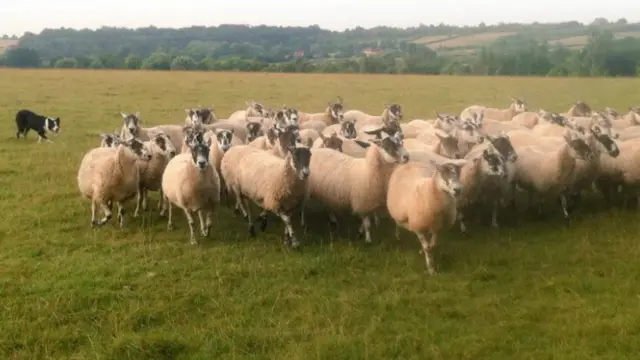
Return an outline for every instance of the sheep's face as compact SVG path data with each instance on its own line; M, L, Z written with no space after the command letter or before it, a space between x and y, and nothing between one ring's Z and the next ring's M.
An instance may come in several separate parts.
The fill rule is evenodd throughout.
M266 116L266 111L265 107L261 104L254 101L251 101L248 103L247 116L251 117Z
M353 139L357 137L357 133L354 122L352 121L343 121L340 126L340 132L342 136L348 139Z
M121 113L122 118L123 116L124 122L124 126L132 136L136 135L141 123L139 116L139 112L137 112L134 114Z
M216 135L217 141L217 143L220 149L224 152L225 152L232 146L233 131L229 130L219 130Z
M386 109L388 113L388 120L392 122L394 121L398 122L402 121L403 117L402 105L397 104L386 105Z
M613 157L617 157L620 151L616 143L607 131L609 129L602 128L599 124L595 124L591 126L591 133L595 138L606 150L609 155Z
M121 140L118 134L114 133L100 133L101 141L100 147L111 148L117 148L118 146L121 142Z
M496 150L508 161L513 163L517 161L518 157L516 152L507 134L502 132L496 136L487 135L487 139Z
M311 155L310 149L306 147L292 147L288 150L290 151L288 156L291 166L295 169L299 179L303 180L307 179L310 173L309 167Z
M629 107L629 111L630 111L636 114L636 115L640 115L640 107Z
M145 145L142 141L136 138L132 138L122 143L122 144L128 148L138 157L143 160L147 161L151 160L152 156L150 151Z
M190 147L196 144L200 144L204 143L204 133L205 133L203 129L199 127L196 128L192 127L186 127L183 129L184 137L184 142Z
M495 149L491 146L483 151L482 156L481 167L481 171L487 175L491 176L496 177L506 178L507 174L506 164L501 154Z
M461 122L459 116L444 113L436 112L437 118L435 123L435 127L446 131L450 131Z
M295 146L297 144L301 144L302 142L300 135L299 128L297 125L287 125L284 131L280 132L279 139L283 148L291 146Z
M472 121L466 120L460 124L457 128L458 129L457 134L459 139L464 141L468 143L481 143L484 141L484 137L479 133L477 125Z
M328 108L332 118L335 122L342 122L344 119L344 108L342 103L333 103L335 104L328 103Z
M525 103L523 99L512 99L512 106L516 113L521 113L526 111L526 107Z
M409 155L405 148L404 148L402 140L401 140L394 136L389 136L381 139L372 140L377 146L381 148L383 156L388 163L396 162L402 164L409 162Z
M286 123L289 124L298 125L299 123L299 115L297 109L289 108L288 108L284 111L286 119Z
M335 132L334 132L328 137L324 137L321 132L320 135L321 138L325 148L333 149L339 151L339 152L343 152L342 145L343 147L343 140L339 138Z
M438 137L440 144L440 149L439 153L443 156L454 159L458 159L462 157L462 153L459 146L459 142L457 138L451 134L445 132L441 130L435 132L436 137Z
M275 127L270 127L265 133L265 135L269 144L273 146L275 143L277 141L279 132L278 131Z
M437 173L435 177L437 186L439 189L447 193L453 197L460 195L462 192L463 188L460 182L460 178L461 168L466 163L462 160L457 160L464 162L458 163L454 163L446 162L442 164L434 164L437 170Z
M192 109L185 109L185 111L187 115L187 117L191 123L192 124L198 124L200 121L199 117L196 111Z
M261 135L262 124L258 122L250 122L246 124L247 132L247 142L250 142L254 140L259 136Z
M274 123L274 127L279 131L284 131L288 123L288 118L287 120L286 112L282 110L278 110L273 117Z
M212 122L213 114L213 109L211 108L200 108L195 111L199 122L203 124L209 124Z
M163 133L159 133L153 137L153 141L155 144L161 151L164 155L170 157L168 158L173 158L177 153L176 149L170 139L169 136Z
M202 143L198 143L196 144L192 144L190 147L193 162L200 170L204 170L209 164L209 152L210 150L208 146Z
M573 108L573 112L575 116L588 116L590 115L592 111L590 107L585 103L581 101L577 101L574 105Z
M593 151L584 137L577 133L571 130L567 129L564 135L565 140L573 151L575 157L588 161L594 158L594 154Z

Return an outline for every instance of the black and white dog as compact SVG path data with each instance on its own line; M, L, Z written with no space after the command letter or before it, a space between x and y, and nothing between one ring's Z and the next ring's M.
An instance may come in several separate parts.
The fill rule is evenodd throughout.
M16 135L19 139L21 135L26 138L28 131L32 130L36 131L39 136L38 142L45 140L51 142L46 136L46 132L50 132L57 135L60 130L60 117L54 118L38 115L32 111L25 109L17 111L16 118L17 131Z

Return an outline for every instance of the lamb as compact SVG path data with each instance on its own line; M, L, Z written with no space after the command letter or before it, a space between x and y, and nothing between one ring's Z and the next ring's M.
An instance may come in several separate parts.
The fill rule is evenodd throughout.
M245 110L240 110L233 113L227 119L233 121L238 120L246 120L250 117L263 117L267 116L267 111L264 106L260 103L251 100L249 101L244 101L248 108Z
M344 142L334 131L330 136L326 137L321 133L319 133L319 138L313 143L312 148L324 148L333 149L343 153L342 147Z
M95 148L86 153L81 162L77 178L79 190L84 197L91 200L91 227L101 226L111 219L112 213L109 203L116 202L118 206L117 218L122 229L124 222L124 212L123 203L135 197L139 190L140 175L136 162L138 158L148 161L151 157L143 142L138 139L132 138L119 144L117 148ZM104 217L97 222L96 217L98 207L103 211Z
M153 136L151 140L144 142L144 146L148 149L151 154L151 159L147 161L139 160L137 163L140 175L139 189L136 208L133 216L138 218L141 207L146 212L148 199L147 192L160 190L160 197L159 208L162 208L163 198L161 188L162 175L167 164L176 154L176 150L166 134L162 133L158 133Z
M570 129L566 129L563 137L566 143L552 150L540 146L535 146L516 147L518 155L515 172L514 180L521 188L529 190L530 199L533 191L542 197L540 206L544 200L560 197L561 205L565 219L569 221L569 213L567 207L566 191L570 184L576 165L576 159L584 159L588 162L593 156L591 149L584 139L577 133Z
M164 202L163 213L168 210L168 219L167 228L170 232L173 228L172 219L172 209L174 204L183 210L188 222L190 233L190 242L193 246L198 244L195 236L193 213L197 212L200 222L201 236L208 237L212 224L212 215L220 201L220 180L218 174L209 161L209 148L203 143L191 143L190 152L177 155L169 161L162 177L162 189L165 198Z
M331 132L336 132L343 137L347 139L354 139L358 136L355 125L355 121L349 120L343 120L340 124L336 124L328 126L322 131L324 136L330 136Z
M513 118L511 122L516 125L529 129L533 129L537 125L541 123L540 119L550 122L561 123L561 118L558 114L547 111L540 108L538 112L524 112L517 115Z
M559 114L566 117L585 117L590 116L592 115L592 111L590 107L585 103L582 101L578 100L565 114Z
M397 166L390 177L388 183L388 191L386 195L386 205L389 213L397 225L415 233L421 244L429 275L436 274L433 262L432 253L440 233L453 225L457 216L457 204L456 197L460 195L463 190L460 181L461 164L448 163L442 164L432 164L437 171L430 177L426 175L424 166L416 163L410 163ZM427 240L427 233L431 233L431 238ZM399 237L397 231L395 236Z
M430 146L429 150L435 153L448 158L455 159L463 157L464 153L460 148L458 139L455 136L440 129L437 129L432 132L423 132L415 139ZM410 146L412 145L411 139L407 139L406 143ZM418 149L418 147L413 147L414 149Z
M297 248L299 243L295 236L291 222L292 211L303 202L307 189L310 170L309 166L312 155L309 149L305 147L290 147L284 159L276 157L258 149L248 146L238 146L230 149L223 158L221 168L223 176L226 180L228 190L233 191L242 211L249 223L249 236L255 236L255 230L251 213L250 204L246 199L250 199L264 210L259 218L262 230L266 229L267 222L266 211L271 211L281 218L285 226L284 241L290 243L292 248Z
M312 156L310 165L309 192L310 197L318 201L326 207L331 214L337 211L347 209L361 217L362 221L359 231L359 237L364 233L366 243L371 242L370 229L371 225L370 216L385 206L388 179L397 163L405 163L409 161L409 157L400 140L392 135L381 139L373 140L366 152L365 158L355 158L330 149L312 149ZM335 217L330 215L330 225L336 225Z
M299 123L302 124L309 121L318 120L323 121L327 126L340 123L343 119L344 115L344 106L342 98L338 96L338 101L334 103L329 102L325 112L321 113L309 113L299 112Z
M484 118L499 121L510 121L518 114L526 111L526 107L525 103L523 99L513 99L512 97L511 101L512 101L509 107L505 109L500 109L487 107L478 105L474 105L466 108L461 112L460 118L464 120L465 119L473 118L474 114L481 111L484 111Z
M382 126L387 126L391 123L399 124L403 118L403 110L401 105L397 104L385 104L383 112L380 116L373 116L357 110L352 110L345 113L345 120L353 121L358 131L361 131L362 128L369 125Z

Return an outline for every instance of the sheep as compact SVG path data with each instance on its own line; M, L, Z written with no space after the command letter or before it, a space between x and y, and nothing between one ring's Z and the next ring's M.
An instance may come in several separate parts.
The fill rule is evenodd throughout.
M330 136L331 132L336 132L343 137L347 139L355 139L358 134L355 125L355 121L351 120L343 120L340 124L336 124L328 126L322 131L324 136Z
M185 119L185 125L200 124L210 124L214 122L219 121L212 108L205 108L199 107L195 109L190 108L184 109L187 115Z
M588 161L593 157L593 153L583 137L571 129L566 129L563 135L564 144L553 149L535 145L522 147L516 147L518 155L518 160L515 168L514 183L529 191L530 199L533 191L542 197L539 206L540 212L542 203L545 199L560 197L560 202L565 219L569 221L569 213L567 207L567 200L565 192L569 185L576 166L576 159L584 159Z
M290 147L284 159L271 155L260 150L249 146L238 146L230 149L222 160L221 169L223 176L226 180L228 190L234 192L240 208L249 224L249 236L255 236L255 230L251 213L250 205L247 200L250 199L264 210L259 217L262 232L266 229L267 221L267 211L271 211L281 218L285 226L284 241L290 243L292 248L297 248L299 243L295 236L291 222L292 211L303 202L307 190L310 167L311 151L305 147Z
M319 133L314 130L310 129L306 129L304 130L300 130L299 133L300 141L303 145L308 147L312 147L314 142L319 138Z
M225 120L221 120L209 125L204 125L205 130L210 130L214 129L216 130L220 129L229 130L233 130L233 135L239 139L242 144L246 143L248 138L247 135L247 128L245 123L238 122L234 121Z
M466 119L473 118L475 113L482 111L484 111L484 118L499 121L510 121L518 114L526 111L526 107L524 99L515 99L511 98L511 103L509 107L505 109L500 109L487 107L478 105L474 105L466 108L462 111L460 117L462 120Z
M640 141L634 139L621 142L618 146L620 155L616 157L609 156L605 154L600 154L599 169L596 181L596 186L604 196L608 203L610 200L610 189L615 185L622 185L626 193L633 192L636 197L640 200L640 192L638 191L640 184Z
M246 127L247 135L246 142L249 143L256 139L258 137L264 135L264 132L263 121L258 122L250 121L251 122L247 122Z
M146 212L148 199L147 192L161 190L161 181L164 170L167 164L176 154L176 149L168 138L165 133L158 133L153 136L151 140L143 143L152 155L150 161L137 160L140 176L139 188L136 207L133 217L138 218L140 209ZM163 201L162 191L160 191L159 209L161 210Z
M299 129L300 127L300 130L308 129L312 129L318 132L318 133L322 133L327 126L326 123L320 120L311 120L300 124Z
M640 138L640 125L636 125L638 126L632 126L625 129L619 135L618 140L622 141L626 141L632 139Z
M431 130L436 128L433 123L424 120L416 119L412 120L405 124L401 124L400 126L404 135L407 139L411 138L415 138L421 133L426 130ZM453 129L448 129L445 131L449 131Z
M325 137L322 133L319 133L319 138L313 143L312 148L327 148L336 150L340 152L344 152L342 148L344 140L339 137L334 131L330 136Z
M277 127L273 129L276 136L277 141L274 141L273 145L267 152L275 156L285 158L290 148L294 147L298 144L302 144L302 142L299 129L297 125L288 125L282 129Z
M574 105L572 105L570 109L565 113L560 115L567 117L583 117L590 116L592 115L592 111L590 107L585 103L582 101L578 100Z
M434 122L434 127L449 132L453 130L455 126L459 125L461 122L460 116L443 113L436 112L437 117ZM473 121L476 122L477 115L474 114L472 118ZM476 123L480 128L481 124L481 120L479 123Z
M245 101L247 108L246 110L242 110L236 111L229 116L227 120L235 121L236 120L246 120L250 117L262 117L267 116L267 111L264 106L260 103L251 100L249 101Z
M362 128L369 125L386 126L392 123L399 124L403 118L403 110L401 105L397 104L385 104L383 112L380 116L373 116L357 110L352 110L345 113L345 119L348 120L353 121L358 131L361 131Z
M226 152L233 146L232 141L233 132L228 130L208 130L203 136L203 141L209 148L209 161L210 163L218 173L220 180L220 184L221 198L227 196L224 180L221 174L221 162Z
M212 215L220 201L220 180L217 172L209 161L209 147L201 143L192 143L189 148L190 152L177 155L169 161L163 174L161 184L165 199L162 213L168 210L168 218L167 227L169 231L173 230L172 217L173 204L183 210L188 222L190 233L190 244L198 245L194 229L194 221L192 213L197 212L200 222L200 228L202 237L208 237L212 224Z
M364 158L355 158L330 149L311 149L312 155L310 164L309 191L309 196L322 204L332 213L339 210L348 209L359 216L362 220L358 236L364 235L367 243L371 242L370 229L371 225L370 216L385 205L387 184L393 168L399 163L405 163L409 161L409 157L400 140L392 135L381 139L372 140ZM330 225L336 225L335 216L330 215Z
M115 132L111 133L102 133L102 131L99 135L101 139L100 147L111 148L117 148L119 144L120 144L122 140L119 135Z
M110 203L116 202L118 206L117 218L122 229L124 222L124 212L123 203L135 197L139 190L140 175L136 161L139 158L147 161L152 158L143 142L138 139L132 138L119 144L117 148L95 148L86 153L81 162L77 178L79 190L85 198L91 200L91 227L98 227L103 225L112 218L112 213ZM97 222L96 218L98 207L103 211L104 217Z
M259 137L255 139L247 145L258 148L264 150L268 150L275 146L275 143L278 137L278 135L275 128L269 128L264 135Z
M630 127L640 125L640 115L630 107L628 113L621 117L614 109L606 107L602 114L606 116L614 129L619 130L624 130Z
M362 141L367 141L376 139L380 139L385 136L395 136L401 140L405 139L404 138L404 134L401 127L399 122L393 121L386 124L372 124L362 127L357 131L357 135L356 139Z
M482 113L480 113L480 117L475 121L468 119L462 121L459 125L455 126L453 130L450 134L458 139L458 143L460 151L465 154L476 144L481 144L484 140L484 136L478 131L478 127L477 123L484 124L482 120Z
M162 131L169 138L176 149L181 148L183 140L182 126L178 125L160 125L149 128L142 127L142 122L140 118L140 112L136 112L135 114L128 114L121 111L121 115L124 120L124 123L120 135L121 139L126 140L134 137L139 139L142 141L149 141L153 135Z
M460 148L458 139L455 136L440 129L437 129L432 132L423 132L415 139L430 146L429 150L435 153L448 158L454 159L463 157L464 155ZM407 139L407 143L410 147L412 143L411 139ZM419 147L413 147L416 149Z
M338 96L338 101L334 103L329 102L325 112L321 113L309 113L299 112L299 123L302 124L309 121L318 120L323 121L327 126L340 123L344 117L344 106L342 98Z
M463 190L460 181L461 163L431 164L437 171L431 176L426 176L424 164L410 163L397 166L390 177L388 183L388 190L386 196L386 207L391 217L397 225L415 233L420 242L425 259L428 272L431 276L436 273L433 262L432 253L440 233L453 225L457 216L457 204L456 197L460 195ZM427 240L427 233L431 233L431 238ZM397 230L396 237L400 237Z
M530 129L532 129L537 125L541 123L541 119L551 122L558 122L560 119L560 115L547 111L543 109L539 109L538 112L524 112L517 115L512 119L511 123Z

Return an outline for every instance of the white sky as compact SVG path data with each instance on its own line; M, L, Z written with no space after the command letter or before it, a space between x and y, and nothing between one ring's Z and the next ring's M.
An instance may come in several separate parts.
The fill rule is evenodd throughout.
M640 22L640 1L620 0L583 0L574 2L545 0L528 1L498 0L456 0L444 1L408 0L380 1L376 0L206 0L155 1L143 0L32 0L13 1L6 0L0 6L0 34L21 35L26 31L38 33L45 28L98 28L102 26L141 27L152 25L159 27L213 26L226 23L256 25L306 26L316 24L323 28L338 30L360 26L367 28L382 25L401 27L415 26L421 23L432 24L476 25L483 21L487 24L502 22L554 22L574 20L587 23L598 17L604 17L612 21L624 16L630 22Z

